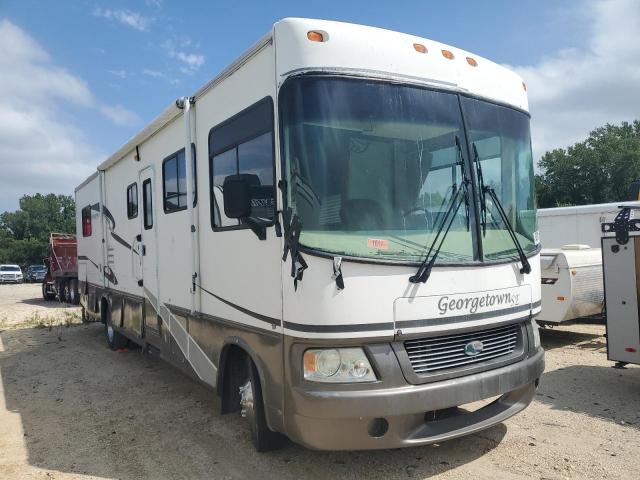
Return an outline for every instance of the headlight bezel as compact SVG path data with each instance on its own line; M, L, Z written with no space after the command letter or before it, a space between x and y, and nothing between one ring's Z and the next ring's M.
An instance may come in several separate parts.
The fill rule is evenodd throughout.
M302 357L302 376L304 381L319 384L341 384L345 385L377 382L378 378L370 358L366 351L363 347L343 346L337 346L335 347L310 347L304 350ZM318 363L318 356L322 360L327 360L333 355L335 359L335 353L338 353L339 364L332 375L325 375L318 371L318 368L312 370L312 364L317 367ZM354 371L357 368L365 368L366 372L360 376L356 375ZM329 371L333 369L329 366L325 366ZM314 362L310 361L313 356Z

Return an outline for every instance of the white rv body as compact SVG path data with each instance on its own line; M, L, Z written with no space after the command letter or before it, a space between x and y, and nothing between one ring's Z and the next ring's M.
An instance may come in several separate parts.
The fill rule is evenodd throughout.
M541 310L539 245L532 243L527 253L533 271L522 275L517 254L490 261L472 261L460 264L438 260L427 283L409 281L421 261L390 261L333 253L306 245L304 236L296 243L281 211L287 211L287 178L283 126L281 93L301 79L329 78L378 85L406 86L473 99L479 99L525 114L528 107L524 84L517 75L489 61L453 47L417 37L364 26L318 20L286 19L275 24L272 31L227 69L191 97L168 108L144 130L97 167L99 171L76 189L79 268L83 306L113 330L148 348L219 390L224 411L233 411L238 386L230 376L234 350L250 357L259 374L268 427L306 446L322 449L386 448L431 443L471 433L501 421L523 409L531 400L544 365L534 318ZM246 223L232 225L224 212L222 189L214 185L213 166L232 150L239 171L242 131L257 131L251 140L272 141L274 199L250 204L276 208L275 220L263 224L266 239L260 240ZM303 375L303 355L310 349L337 349L347 347L365 351L375 381L346 383L313 382ZM486 351L461 353L460 362L435 374L422 373L406 350L405 342L442 342L448 338L464 349L484 339ZM165 168L193 145L197 203L167 213ZM425 422L425 412L437 412L492 396L502 397L481 411L433 423ZM82 236L82 209L91 205L92 235ZM177 180L177 198L192 200L190 181ZM294 283L291 268L301 257L309 266ZM471 232L451 231L452 239L481 234L472 214ZM128 187L136 184L137 216L131 216ZM387 239L370 238L364 242L385 249ZM251 126L269 112L268 129ZM145 207L144 185L151 187L152 204ZM310 41L309 32L320 32L323 41ZM501 175L510 175L510 166L505 162ZM336 277L342 274L344 289L338 287ZM220 142L230 149L216 154ZM428 53L420 53L413 44L423 45ZM471 162L471 151L465 146L464 156ZM521 215L536 218L532 208ZM426 251L423 239L415 248ZM501 189L510 193L514 183ZM183 116L189 101L188 119Z

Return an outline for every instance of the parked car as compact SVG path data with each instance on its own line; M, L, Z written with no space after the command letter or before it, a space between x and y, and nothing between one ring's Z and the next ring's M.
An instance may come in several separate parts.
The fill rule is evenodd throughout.
M5 264L0 266L0 283L23 283L23 273L21 269L18 265Z
M25 281L31 283L42 282L44 279L48 268L44 265L32 265L27 268L25 275Z

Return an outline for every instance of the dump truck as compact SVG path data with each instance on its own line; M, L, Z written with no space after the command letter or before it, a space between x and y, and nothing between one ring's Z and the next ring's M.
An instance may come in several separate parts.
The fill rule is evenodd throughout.
M65 302L73 304L79 304L77 259L77 243L75 234L51 233L49 241L49 249L48 256L44 260L47 270L42 286L42 292L44 300L52 300L57 298L61 302Z

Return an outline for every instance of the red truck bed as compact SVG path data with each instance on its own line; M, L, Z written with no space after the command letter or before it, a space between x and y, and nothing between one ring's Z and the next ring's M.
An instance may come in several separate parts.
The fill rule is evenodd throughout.
M77 277L77 245L76 236L72 234L51 233L50 237L49 254L49 271L52 278L69 277Z

